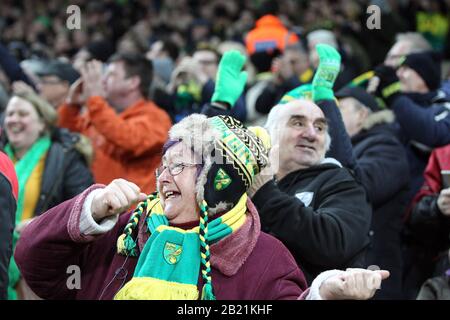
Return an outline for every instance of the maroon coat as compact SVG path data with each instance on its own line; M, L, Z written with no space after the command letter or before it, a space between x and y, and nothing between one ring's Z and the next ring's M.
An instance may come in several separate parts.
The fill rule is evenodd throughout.
M88 193L99 186L93 186L78 196L51 209L30 223L23 232L15 250L15 258L23 276L33 291L43 299L112 299L122 285L131 279L138 259L134 258L126 258L116 253L116 242L131 214L123 214L113 229L105 234L97 236L83 236L79 230L79 222L83 203ZM300 295L305 296L306 283L303 275L292 256L280 241L271 236L260 231L260 222L255 207L248 199L248 218L244 225L231 235L211 245L211 260L213 285L217 299L249 299L256 300L297 299ZM79 265L81 272L81 289L68 290L66 283L72 273L68 273L69 265ZM138 243L141 250L149 236L144 233L138 233ZM141 219L139 230L147 230L141 226L144 219Z

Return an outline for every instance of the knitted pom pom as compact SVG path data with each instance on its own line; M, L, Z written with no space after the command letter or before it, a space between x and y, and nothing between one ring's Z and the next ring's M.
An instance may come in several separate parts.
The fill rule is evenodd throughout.
M137 255L137 246L136 242L132 237L131 235L126 235L126 236L124 239L125 249L129 256L134 257L138 256Z
M128 256L135 257L137 256L137 252L136 248L137 246L131 235L125 234L121 234L123 235L120 235L117 241L117 253L123 255Z
M117 240L117 253L122 255L126 255L125 242L125 240L126 234L121 234Z

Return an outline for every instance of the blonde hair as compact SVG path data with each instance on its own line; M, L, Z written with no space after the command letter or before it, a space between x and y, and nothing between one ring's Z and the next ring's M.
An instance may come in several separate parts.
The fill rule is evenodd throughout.
M58 115L56 111L47 101L36 94L32 92L22 92L18 93L15 93L14 96L18 97L30 103L35 109L40 117L44 122L48 128L50 128L56 125Z
M430 43L426 40L422 34L415 32L406 32L404 33L398 33L396 36L396 42L401 42L399 41L408 42L411 44L410 52L408 53L414 53L432 50Z

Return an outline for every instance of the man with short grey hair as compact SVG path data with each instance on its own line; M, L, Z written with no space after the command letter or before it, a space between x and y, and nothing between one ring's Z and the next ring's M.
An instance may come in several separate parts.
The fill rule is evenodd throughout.
M262 229L280 239L290 250L303 270L308 282L321 272L331 268L364 267L364 251L370 241L368 235L371 219L371 209L363 187L357 183L349 170L342 167L338 161L332 158L325 158L325 154L330 142L327 122L321 109L312 101L297 100L275 107L269 115L268 126L275 149L279 150L278 169L272 181L268 176L267 181L262 181L260 186L255 183L252 199L257 208L261 218Z
M400 63L402 57L412 53L416 53L421 52L432 50L432 48L428 41L419 33L411 32L405 33L399 33L396 37L396 41L387 54L384 63L389 66L394 67L398 67Z
M339 55L335 49L329 46L319 45L317 49L321 62L313 80L310 94L306 92L292 92L292 98L284 99L270 111L266 126L270 133L273 147L271 153L272 171L262 173L253 183L250 195L260 214L262 229L278 238L288 247L302 269L309 282L322 271L332 268L365 267L364 252L369 243L369 232L372 212L364 189L355 179L350 171L342 166L336 159L324 157L330 145L329 125L325 113L336 109L332 87L339 69Z

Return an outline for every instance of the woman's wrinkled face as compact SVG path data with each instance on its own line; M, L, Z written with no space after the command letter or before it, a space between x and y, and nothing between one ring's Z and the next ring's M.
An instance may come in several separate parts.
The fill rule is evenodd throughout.
M4 125L6 134L11 145L16 150L28 150L41 135L45 128L45 125L43 121L32 104L26 100L15 95L9 102L6 108Z
M195 188L198 166L196 165L194 153L183 143L177 143L168 149L162 159L162 165L160 168L159 176L157 176L157 187L165 215L172 224L177 224L195 221L199 220L199 208L196 201L196 188Z

